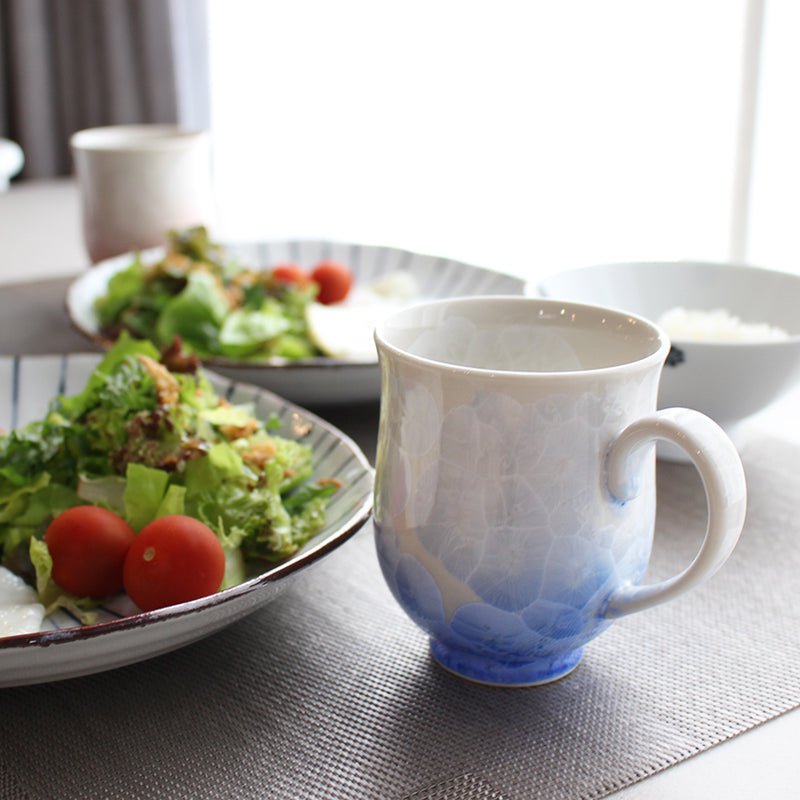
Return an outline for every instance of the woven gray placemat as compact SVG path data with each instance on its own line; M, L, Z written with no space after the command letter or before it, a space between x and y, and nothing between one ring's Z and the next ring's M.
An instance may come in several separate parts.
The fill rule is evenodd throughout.
M678 601L620 621L587 648L585 659L571 675L552 685L518 691L469 684L439 669L430 659L424 638L393 601L380 578L369 527L312 570L269 606L213 637L157 659L103 674L47 685L0 690L0 787L8 800L108 799L355 798L434 800L517 800L602 797L727 739L800 704L799 622L800 566L797 449L773 440L744 452L751 500L745 532L730 562L711 581ZM705 517L703 490L693 469L680 464L659 464L659 521L651 579L667 576L688 563L696 549Z

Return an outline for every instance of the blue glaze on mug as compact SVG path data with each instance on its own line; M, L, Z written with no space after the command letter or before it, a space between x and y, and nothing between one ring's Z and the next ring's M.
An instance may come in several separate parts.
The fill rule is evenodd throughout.
M447 669L480 682L510 685L529 685L551 681L574 669L580 660L584 645L612 624L603 614L606 598L619 582L615 565L608 556L586 564L582 573L572 573L569 589L564 571L557 568L559 551L574 555L578 543L555 542L550 555L528 573L517 575L516 586L507 581L495 586L494 604L477 596L448 613L436 578L415 556L400 550L402 538L423 539L424 535L408 531L398 535L375 523L377 553L381 568L391 592L412 620L431 636L431 650L435 658ZM508 611L508 594L516 596L529 585L540 589L527 605ZM633 578L640 579L646 567L647 552L640 552ZM478 567L470 583L461 586L465 594L471 582L486 585ZM448 575L444 580L452 590L453 578Z

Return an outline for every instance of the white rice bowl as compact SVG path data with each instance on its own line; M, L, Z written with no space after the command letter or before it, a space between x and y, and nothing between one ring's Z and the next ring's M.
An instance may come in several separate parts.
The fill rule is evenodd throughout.
M674 346L663 372L659 395L659 407L683 406L701 410L724 427L735 440L739 423L777 400L800 382L800 275L757 267L699 262L630 262L586 267L560 272L542 280L535 289L542 296L606 306L641 315L663 326Z

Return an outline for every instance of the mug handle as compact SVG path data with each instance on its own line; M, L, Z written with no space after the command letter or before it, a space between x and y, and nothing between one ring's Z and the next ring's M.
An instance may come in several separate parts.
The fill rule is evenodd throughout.
M628 426L613 443L607 456L607 486L616 500L624 502L637 496L643 471L643 462L655 440L662 439L672 442L685 451L699 472L705 489L708 512L708 525L702 545L691 564L681 573L659 583L640 585L624 584L612 592L605 610L605 617L614 618L642 610L670 600L691 589L714 574L730 556L739 538L745 520L747 491L743 466L735 446L717 423L698 411L682 408L669 408L644 417Z

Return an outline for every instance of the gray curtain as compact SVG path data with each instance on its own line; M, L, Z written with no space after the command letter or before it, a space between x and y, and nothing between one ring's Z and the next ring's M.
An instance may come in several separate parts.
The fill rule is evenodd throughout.
M70 174L73 169L67 141L74 131L99 125L137 123L179 123L193 127L205 127L208 122L206 0L0 0L0 136L19 142L25 153L26 163L20 179Z

